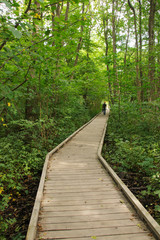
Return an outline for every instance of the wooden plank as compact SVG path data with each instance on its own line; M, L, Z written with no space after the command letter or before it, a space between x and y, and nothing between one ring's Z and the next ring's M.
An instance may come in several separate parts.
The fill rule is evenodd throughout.
M95 209L85 210L69 211L63 211L63 212L51 210L49 211L43 211L41 208L40 216L45 218L46 217L51 217L66 216L70 217L71 216L81 216L96 215L114 214L121 213L128 213L130 212L128 208L122 208L122 205L121 208L119 207L116 209L114 208L94 210Z
M107 239L106 236L100 236L96 237L98 236L85 237L81 238L82 237L73 238L70 240L94 240L92 239L99 240L152 240L156 238L154 238L146 233L147 234L141 233L131 233L133 234L128 234L111 236L107 236ZM61 238L61 240L65 240L68 238ZM51 239L53 240L53 238L49 238Z
M48 175L65 176L63 175L67 176L72 175L78 176L85 175L89 175L94 176L92 175L96 176L94 175L100 175L98 174L106 176L107 175L106 172L105 172L102 170L93 171L93 170L91 171L83 169L83 171L76 170L74 171L62 171L64 172L60 171L62 172L54 171L49 169L48 171Z
M134 225L140 226L143 228L141 225L140 221L136 220L132 220L124 219L123 221L121 220L115 220L109 221L111 220L105 221L90 222L84 221L85 222L80 222L74 223L76 222L68 223L58 223L52 224L54 223L49 224L47 223L43 223L43 225L40 224L40 231L49 231L66 230L70 230L77 229L75 230L86 229L90 229L95 228L93 229L117 227L124 226L136 226Z
M97 188L106 188L106 189L110 187L111 188L113 187L118 188L116 187L118 186L113 183L107 183L103 184L101 183L91 184L93 183L89 184L90 183L86 184L82 183L80 184L78 184L79 188L83 190L84 189L89 189L93 190ZM47 181L44 187L44 189L49 189L62 190L66 191L64 190L75 190L77 189L77 184L72 185L68 184L70 185L57 184L53 183L50 182L49 184Z
M92 197L92 196L95 197L99 197L103 198L107 197L108 198L109 196L113 196L113 195L121 197L122 195L121 193L112 189L113 190L107 191L109 192L105 191L97 192L98 193L90 191L86 192L59 192L55 193L49 192L44 192L44 196L49 196L54 198L57 197L73 197L71 196L76 197L89 197L87 196Z
M59 165L53 164L52 166L48 167L48 170L60 172L73 171L77 171L78 168L80 170L78 171L83 171L85 169L92 171L96 170L95 169L94 164L93 165L86 162L84 163L80 162L82 163L80 164L75 163L77 164L74 163L76 162L70 163L67 162L67 166L61 163L57 164ZM96 164L97 168L98 171L104 168L103 167L103 166L98 164ZM94 160L97 161L97 160L98 159Z
M88 176L90 175L82 176L84 175L76 176L73 175L67 176L64 175L59 177L55 175L51 176L53 175L49 175L47 174L46 178L52 180L57 180L55 181L60 180L67 180L67 181L71 180L75 181L82 180L84 181L85 179L85 181L89 179L90 180L94 180L92 181L97 180L100 178L104 179L105 177L106 176L98 175L94 176L92 175Z
M71 169L71 167L72 165L68 167L68 170L65 165L65 170L58 170L56 167L56 166L51 167L53 168L49 167L48 170L49 174L50 172L54 174L56 174L54 173L62 175L65 174L82 174L86 173L91 174L103 173L107 175L107 174L104 168L103 167L103 166L98 168L99 169L95 169L93 165L93 168L91 169L90 170L88 166L87 169L85 165L82 169L76 167ZM98 167L98 165L96 166Z
M91 205L89 206L100 204L116 204L120 202L122 202L126 203L126 200L123 198L119 199L121 198L117 198L101 199L89 199L88 201L83 199L79 200L68 200L64 199L64 201L60 201L56 199L44 198L46 199L42 199L41 207L42 205L42 207L46 205L47 206L51 205L52 206L74 206L72 205L76 206Z
M49 200L49 199L51 200L52 199L56 201L56 200L61 201L65 201L70 200L74 201L75 200L82 200L86 201L91 199L95 200L94 199L98 200L99 199L112 199L117 198L121 199L122 198L120 194L116 192L115 192L111 194L104 194L90 195L92 194L84 195L80 195L79 193L79 196L73 195L75 196L67 195L69 196L64 195L46 194L43 195L43 199L45 199L45 198Z
M102 182L102 183L107 184L112 183L113 185L113 181L109 180L111 179L98 178L94 180L90 179L84 180L86 179L76 180L75 182L74 178L72 181L70 180L57 179L57 180L46 179L46 184L61 185L77 185L82 184L80 185L85 185L89 184L94 186L94 185L98 183L98 184Z
M48 231L40 232L39 235L40 237L45 238L65 238L83 237L100 236L109 236L118 235L117 237L118 239L118 236L123 234L140 233L144 233L144 230L140 228L137 226L126 226L124 227L119 227L103 228L97 229L89 228L91 229L73 230L54 231Z
M41 207L41 210L44 211L53 211L51 212L60 211L58 212L65 211L74 211L91 210L108 209L113 209L114 206L114 209L121 209L125 210L129 208L124 204L118 203L116 203L118 204L115 203L111 204L105 204L89 205L91 204L87 205L88 204L77 206L58 206L60 207L56 206L47 206L47 204L43 207Z
M85 221L90 222L108 220L106 221L117 220L122 220L122 223L124 219L132 220L136 218L135 215L134 215L129 212L125 213L117 213L115 214L109 213L105 215L90 215L84 216L86 217L79 215L81 216L69 216L71 217L65 216L49 217L49 216L44 218L40 216L39 217L39 223L62 223L79 222L83 222Z
M94 192L95 194L98 193L103 192L101 193L105 192L108 192L113 191L113 186L111 187L106 187L108 186L104 187L94 188L95 187L91 188L81 188L75 189L77 188L64 189L66 188L62 189L57 189L52 187L54 186L50 187L45 187L44 192L45 193L62 193L63 191L64 195L66 193L79 193L80 191L80 193L84 192L82 193Z

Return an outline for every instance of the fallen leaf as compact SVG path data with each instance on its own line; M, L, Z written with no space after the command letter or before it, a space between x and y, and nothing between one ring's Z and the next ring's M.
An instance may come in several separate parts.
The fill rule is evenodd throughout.
M95 236L91 236L92 239L96 239L98 237Z

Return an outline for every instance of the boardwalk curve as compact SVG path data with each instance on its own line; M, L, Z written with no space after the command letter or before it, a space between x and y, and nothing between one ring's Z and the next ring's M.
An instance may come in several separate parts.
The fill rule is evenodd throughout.
M36 199L27 235L26 240L51 239L92 240L90 239L107 240L125 240L129 239L138 240L144 240L155 239L146 227L140 220L122 193L117 187L110 176L101 164L98 159L102 160L100 153L108 115L105 116L100 114L86 125L73 136L63 143L63 147L60 146L49 153L46 159L39 188Z

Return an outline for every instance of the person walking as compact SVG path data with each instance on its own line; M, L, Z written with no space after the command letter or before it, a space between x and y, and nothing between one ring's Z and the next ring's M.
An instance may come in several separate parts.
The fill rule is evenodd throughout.
M106 102L104 102L102 106L102 111L105 116L106 114Z

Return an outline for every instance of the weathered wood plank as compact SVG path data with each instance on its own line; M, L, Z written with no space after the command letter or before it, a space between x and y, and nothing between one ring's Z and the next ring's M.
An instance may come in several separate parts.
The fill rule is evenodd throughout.
M46 184L51 184L55 186L58 185L62 185L60 186L65 185L63 186L68 185L72 186L77 185L91 185L95 186L93 185L98 184L102 182L104 184L114 183L113 182L112 180L111 182L111 179L98 178L93 180L91 179L83 179L74 181L74 178L71 182L71 180L64 179L66 180L62 179L57 179L53 181L53 180L46 178Z
M68 196L60 194L59 195L51 194L45 194L43 195L43 199L45 199L45 198L49 200L50 197L50 201L52 199L56 201L56 200L58 201L62 201L73 200L71 201L78 200L82 200L86 201L91 199L95 200L102 199L113 199L117 198L121 199L121 195L118 193L115 192L109 195L105 194L101 195L103 194L91 195L78 195L80 196L73 195L75 196L68 195Z
M105 221L90 222L84 221L85 222L80 222L74 223L76 222L64 223L58 223L54 224L54 223L49 224L47 223L43 223L43 225L40 224L39 226L41 227L40 231L49 231L66 230L70 230L77 229L75 230L86 229L108 228L115 227L120 227L125 225L126 226L132 226L136 225L143 228L141 225L140 221L136 220L132 220L124 219L123 221L121 220L111 220Z
M77 188L72 188L74 187L70 188L59 189L52 187L54 186L48 187L46 186L44 190L44 193L61 193L63 190L63 193L76 193L81 192L82 194L82 192L86 193L91 192L98 193L102 192L100 193L107 192L105 193L110 192L111 192L116 189L116 187L110 186L102 187L102 186L95 188L96 187L88 188L89 189L81 187Z
M62 211L64 212L57 211L57 212L53 210L47 211L43 211L41 208L40 216L45 218L46 217L51 217L66 216L70 217L71 216L81 216L85 217L83 216L94 215L100 215L111 214L124 213L128 213L130 212L129 209L124 207L125 208L120 207L122 208L117 207L119 208L114 209L116 208L103 209L95 210L92 209L88 210L68 211Z
M96 197L101 198L109 198L109 197L114 195L115 196L121 197L123 195L119 192L114 191L116 190L110 190L108 193L107 191L101 192L96 192L98 193L90 191L88 192L74 192L76 193L72 192L70 193L64 192L53 193L51 192L44 192L44 196L49 196L54 198L61 197L67 197L65 198L70 197L76 198L87 197L92 198L93 195L93 199L98 198Z
M60 211L58 212L63 211L73 211L90 210L107 209L113 208L113 206L116 210L117 208L128 209L124 203L123 205L119 202L117 203L113 202L112 204L111 200L109 204L96 204L90 205L92 204L76 205L68 206L68 205L63 206L59 205L61 206L56 206L49 204L45 203L45 206L42 206L41 209L43 211ZM113 205L114 203L114 206Z
M85 199L77 200L66 200L65 198L63 202L61 198L61 201L60 201L56 199L48 198L44 198L46 199L42 199L41 207L42 205L42 207L46 205L47 206L51 205L52 206L60 206L58 207L65 206L77 206L77 205L79 206L88 205L90 206L100 204L116 204L120 202L124 202L126 205L126 200L123 199L125 198L116 198L100 199L95 199L83 200Z
M136 218L136 216L135 216L129 212L126 213L117 213L115 214L109 213L105 215L90 215L84 216L86 217L79 215L81 216L69 216L71 217L65 216L49 217L45 217L45 218L40 216L39 219L39 223L62 223L79 222L83 222L87 221L90 222L108 220L106 221L117 220L122 220L122 223L124 219L131 220L137 219Z
M70 240L94 240L92 239L100 240L147 240L145 239L150 240L156 239L154 238L148 234L146 233L147 234L141 233L131 233L133 234L128 234L111 236L107 236L107 239L106 236L100 236L96 237L98 236L85 237L81 238L81 237L73 238ZM68 238L61 238L61 240L65 240ZM56 238L49 238L53 240Z
M81 237L104 236L109 236L126 234L137 233L144 233L144 230L140 228L137 226L122 226L120 227L103 228L97 229L91 228L89 229L73 230L52 231L48 231L40 232L39 236L43 238L65 238ZM117 238L118 240L118 235Z
M83 184L85 183L68 185L61 184L57 184L50 182L51 183L47 182L46 181L46 185L45 183L44 189L48 189L63 190L68 190L72 189L73 190L77 190L77 184L79 188L79 189L86 190L84 189L89 189L93 190L97 188L106 188L104 189L111 188L115 188L113 187L117 188L117 186L112 183L103 183L105 184L100 183L92 184L93 183L89 184L90 183Z
M90 181L98 180L100 177L101 179L101 175L97 176L99 175L95 176L84 176L86 177L82 176L76 176L78 177L72 176L59 176L61 177L54 176L50 176L48 174L46 178L49 180L56 181L59 179L60 180L64 180L71 181L69 180L74 181L85 181L92 180ZM106 177L104 176L102 176L102 180L103 179Z

